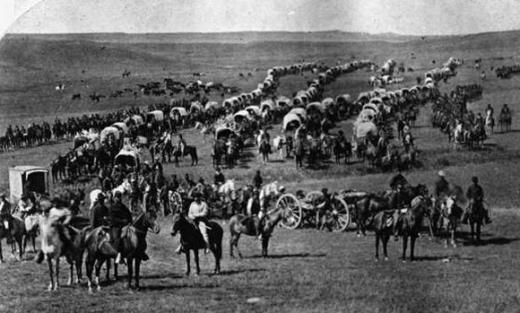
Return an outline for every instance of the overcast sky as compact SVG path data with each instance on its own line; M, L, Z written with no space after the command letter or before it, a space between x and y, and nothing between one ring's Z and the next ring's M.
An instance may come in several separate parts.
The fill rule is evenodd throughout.
M5 25L0 25L9 32L37 33L100 32L217 32L253 30L258 31L302 31L337 30L375 33L388 32L423 35L472 33L501 30L520 29L520 0L319 0L42 0L0 0L0 18ZM14 17L31 8L13 23Z

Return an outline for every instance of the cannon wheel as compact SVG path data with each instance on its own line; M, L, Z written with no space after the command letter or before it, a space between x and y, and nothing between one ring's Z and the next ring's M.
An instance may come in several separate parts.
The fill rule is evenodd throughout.
M333 199L331 204L332 208L331 221L333 230L339 232L345 231L348 227L351 221L350 216L350 211L348 206L346 202L339 195L335 195ZM323 195L321 191L312 191L307 194L306 197L312 204L314 206L318 205L317 200ZM318 227L319 225L319 212L316 208L315 211L316 217L315 222Z
M275 209L283 209L285 212L284 217L281 222L281 224L284 228L291 229L295 229L300 226L303 218L303 212L301 207L299 201L293 194L288 193L280 196L276 203Z
M345 231L348 227L350 223L350 212L349 207L347 204L340 196L336 195L332 202L332 211L333 209L332 215L334 220L334 224L332 226L334 230L340 232Z

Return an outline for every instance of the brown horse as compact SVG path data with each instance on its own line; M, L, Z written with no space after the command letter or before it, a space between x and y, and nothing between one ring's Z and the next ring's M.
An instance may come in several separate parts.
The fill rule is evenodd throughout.
M229 222L230 235L230 256L234 258L233 247L235 247L241 259L242 255L238 247L238 243L241 233L250 236L256 236L261 235L262 241L262 256L267 258L269 240L272 235L274 228L284 217L285 213L283 209L278 209L267 213L262 219L258 220L258 216L250 216L250 217L240 214L238 214L232 217ZM260 234L257 233L255 225L259 223L259 228Z
M85 260L88 288L89 293L92 293L92 273L95 265L95 278L94 282L97 287L97 291L100 291L99 278L100 271L102 266L105 261L109 261L110 258L114 258L117 256L117 252L114 248L111 243L110 230L106 227L101 226L96 228L85 231L83 240L87 254Z
M394 223L397 223L397 230L403 241L402 256L403 262L406 258L406 252L408 245L408 239L410 236L410 260L413 261L414 257L415 242L422 227L422 223L426 213L428 212L427 207L431 204L428 198L421 195L414 198L411 202L411 207L395 221L393 217L394 212L388 211L378 212L374 218L374 223L376 236L375 249L376 247L375 256L377 261L379 258L379 242L383 242L383 249L385 260L388 260L387 249L387 244L392 232L394 229Z
M205 243L198 227L193 223L187 219L185 215L181 213L176 213L173 218L172 235L173 236L180 232L180 239L183 250L186 255L187 268L186 275L190 275L190 250L193 250L196 266L196 274L199 275L200 273L198 250L205 248ZM209 240L209 249L215 257L215 265L214 274L220 274L220 261L222 257L222 247L223 229L217 222L211 221L207 221L206 223Z
M21 261L24 252L23 239L26 233L25 224L22 220L17 217L12 216L10 224L11 229L6 229L3 223L0 223L0 263L3 262L2 248L1 244L1 240L4 238L13 240L12 241L11 245L13 254L15 250L15 244L18 244L19 253L18 257Z
M157 215L155 211L150 210L145 213L141 213L134 221L131 225L123 227L121 234L120 247L121 245L121 255L126 258L128 273L128 289L132 288L131 284L133 276L135 278L135 288L139 290L140 266L141 262L143 259L147 245L146 240L146 235L149 230L156 234L160 233L160 227L157 221ZM117 264L115 264L115 271L117 274Z

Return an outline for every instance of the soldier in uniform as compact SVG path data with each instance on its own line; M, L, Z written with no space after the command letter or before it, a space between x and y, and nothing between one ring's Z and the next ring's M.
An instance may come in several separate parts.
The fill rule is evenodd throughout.
M483 213L484 217L484 223L487 224L491 223L488 210L486 210L483 204L484 200L484 193L483 189L479 184L478 178L474 175L472 178L472 184L467 188L466 196L469 200L469 205L464 215L463 222L467 224L470 211L472 209L479 210Z

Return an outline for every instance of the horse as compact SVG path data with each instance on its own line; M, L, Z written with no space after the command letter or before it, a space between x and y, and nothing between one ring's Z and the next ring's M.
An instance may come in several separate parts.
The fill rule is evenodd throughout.
M198 159L197 148L194 146L186 145L184 148L183 154L177 146L173 146L172 154L174 157L175 164L178 165L179 161L179 157L181 157L189 155L191 158L191 166L194 166L198 164Z
M303 167L303 159L305 155L305 144L303 140L298 138L298 139L295 140L294 153L295 157L296 167L297 168Z
M485 210L482 204L477 204L473 201L470 201L467 211L467 216L468 222L470 226L471 232L471 239L473 242L480 243L481 239L480 234L481 236L481 227L484 223L485 214Z
M129 181L129 180L125 178L122 183L122 184L116 187L111 190L111 195L113 196L117 193L115 192L119 192L123 195L127 194L131 194L133 191L132 185ZM103 191L100 189L94 189L89 193L90 205L89 210L91 210L95 204L99 195Z
M266 140L262 140L259 147L259 152L260 152L262 156L262 160L264 164L269 161L269 153L271 153L271 147L268 141Z
M111 240L110 231L107 227L102 226L84 231L83 240L86 252L86 257L85 261L87 278L88 288L89 293L92 293L92 273L95 265L95 280L94 282L97 286L97 291L101 290L99 283L99 276L101 268L104 262L117 256L117 252L111 244Z
M72 284L74 266L76 267L77 277L76 282L79 283L82 275L81 269L83 250L83 244L84 232L86 228L82 230L78 230L74 227L62 225L59 221L62 217L61 210L52 209L47 216L43 215L39 215L39 226L41 230L42 237L41 242L41 250L48 264L50 278L49 291L57 291L59 287L59 260L61 256L65 256L67 261L70 265L70 273L68 285Z
M456 203L454 196L448 196L440 203L441 211L440 209L442 219L445 226L446 224L446 231L450 234L446 239L445 247L447 247L451 244L453 247L457 247L456 240L456 233L458 225L460 222L463 212L463 211Z
M197 226L186 218L186 216L182 213L176 213L173 218L172 234L170 235L174 236L178 233L180 233L180 239L183 250L186 255L186 262L187 264L186 275L189 275L191 270L190 265L190 251L193 249L196 267L196 274L199 275L200 271L198 250L205 248L205 243ZM209 248L215 259L215 263L214 274L220 274L220 263L222 256L222 249L223 229L217 222L211 221L207 221L206 224L209 241Z
M22 243L24 237L26 233L25 225L23 221L18 217L12 216L11 221L11 229L7 229L3 222L0 226L0 263L3 262L2 248L1 243L1 239L5 238L7 239L9 238L14 241L11 243L12 251L14 254L15 244L18 244L19 253L18 257L21 261L24 251Z
M427 206L430 204L428 199L421 195L414 198L411 202L411 206L396 222L393 217L393 212L386 211L378 212L374 218L375 232L375 259L379 260L379 242L381 241L383 245L383 252L386 261L388 259L387 250L387 244L394 227L397 227L398 232L403 241L402 246L402 260L406 261L406 252L408 245L408 237L410 237L410 260L413 261L414 257L415 242L421 229L423 219L427 210ZM393 225L397 222L397 226Z
M285 212L283 209L275 209L275 210L268 212L264 217L260 218L257 216L247 216L240 214L235 215L229 220L230 240L230 256L234 259L233 247L235 247L241 259L242 255L238 247L238 242L241 234L252 236L256 236L261 235L262 243L262 257L268 257L268 244L276 225L284 218ZM255 225L259 225L260 234L257 234Z
M260 191L259 192L260 208L263 212L265 208L268 205L271 200L276 198L280 195L281 191L280 190L281 186L279 185L278 181L274 181L261 187Z
M158 234L160 231L160 227L157 221L157 215L155 211L150 210L145 213L141 213L134 221L131 225L126 226L122 228L120 241L121 251L121 255L126 258L126 262L128 271L128 289L132 288L131 284L133 276L135 279L135 288L139 290L140 268L141 261L147 246L146 239L147 230L151 230L154 234ZM115 272L117 276L117 264L115 264Z
M341 157L344 156L344 163L347 165L352 155L352 145L347 141L339 140L335 140L332 148L336 163L338 166L341 162Z

